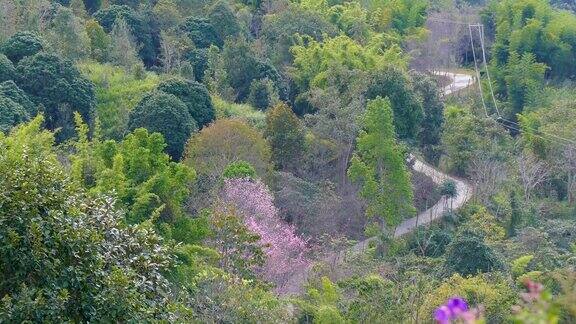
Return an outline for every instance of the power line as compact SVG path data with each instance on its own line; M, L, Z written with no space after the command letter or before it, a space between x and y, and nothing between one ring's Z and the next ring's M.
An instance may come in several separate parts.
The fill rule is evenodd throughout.
M470 36L470 40L471 44L473 57L474 61L475 69L477 76L477 81L480 92L480 94L482 105L484 109L486 116L486 117L490 118L484 101L483 92L481 84L480 74L477 63L476 58L475 49L472 34L472 29L470 23L468 26Z
M547 133L542 131L519 123L505 118L500 114L498 107L497 101L494 94L492 83L486 58L485 54L484 35L484 25L480 24L470 25L470 29L477 26L479 35L482 52L483 62L487 77L492 100L498 116L500 120L513 124L517 127L516 130L519 131L523 128L531 130L557 139L571 144L576 145L576 141L575 141L552 134ZM476 58L475 54L474 55L475 63L476 65ZM483 98L483 93L481 93L481 97ZM472 52L474 53L474 47ZM564 142L559 144L565 144ZM471 43L473 44L472 38ZM485 111L487 109L484 107Z
M558 142L550 138L545 137L545 136L534 133L530 133L530 135L541 139L553 143L560 145L566 148L572 147L570 144L566 143ZM496 124L517 132L522 132L522 129L517 128L506 124L500 123L496 120L492 118L490 118L490 120L496 123ZM541 131L535 130L539 133Z
M484 32L484 24L471 24L467 22L452 20L448 19L434 18L429 17L428 20L432 21L439 22L463 25L468 25L471 45L478 85L483 108L485 112L486 117L507 128L520 132L524 129L527 129L533 131L532 135L565 146L569 143L575 145L576 145L576 141L575 141L552 134L547 133L537 129L524 125L522 125L517 122L504 118L500 113L493 89L488 67L485 53ZM480 38L480 43L482 51L483 62L484 68L485 68L492 100L499 120L515 125L515 127L508 125L506 125L496 120L489 114L485 102L481 82L481 76L479 70L475 52L475 48L473 40L472 27L477 27ZM556 141L542 137L544 135L560 140L561 141ZM541 133L543 135L538 135L534 133Z
M523 129L527 129L556 139L559 141L552 141L554 142L561 145L576 145L576 141L575 141L565 138L549 133L540 130L535 128L520 124L520 123L512 121L502 117L499 117L499 119L505 122L512 124L516 127L517 127L521 128L516 130L520 131ZM533 133L532 133L531 135L537 135Z
M485 55L484 34L484 25L480 24L478 24L480 37L480 41L482 50L483 62L486 72L488 78L488 82L491 94L492 100L493 100L496 111L499 117L501 117L500 111L499 111L497 103L492 86L492 82L490 76L489 69L487 65L486 55Z

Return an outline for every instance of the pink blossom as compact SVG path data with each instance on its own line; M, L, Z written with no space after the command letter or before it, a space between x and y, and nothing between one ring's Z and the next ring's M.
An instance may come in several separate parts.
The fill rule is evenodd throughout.
M308 264L305 254L308 250L306 242L295 233L295 228L281 219L278 210L274 205L273 196L267 186L259 180L254 180L246 178L242 179L226 179L224 186L223 195L224 201L235 205L243 216L245 225L253 232L260 236L260 241L267 255L267 259L261 271L265 279L276 283L280 292L290 275Z

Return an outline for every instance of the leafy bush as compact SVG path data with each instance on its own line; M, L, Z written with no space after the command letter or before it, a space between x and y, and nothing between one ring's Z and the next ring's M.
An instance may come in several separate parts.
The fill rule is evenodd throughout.
M473 275L480 273L496 271L504 269L504 264L494 251L485 243L482 238L471 232L464 232L457 236L449 245L446 252L446 261L445 266L448 271L452 273L456 272L464 276Z

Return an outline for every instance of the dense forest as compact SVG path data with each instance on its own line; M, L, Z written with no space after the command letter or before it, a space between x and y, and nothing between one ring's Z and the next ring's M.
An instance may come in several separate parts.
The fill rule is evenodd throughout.
M33 322L374 323L576 323L576 3L563 0L0 0L0 319L0 323Z

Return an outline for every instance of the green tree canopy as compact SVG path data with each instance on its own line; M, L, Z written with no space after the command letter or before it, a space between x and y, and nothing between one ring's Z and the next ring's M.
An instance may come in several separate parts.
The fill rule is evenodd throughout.
M305 150L305 133L301 122L291 109L284 103L279 103L268 111L266 117L266 129L264 135L270 144L272 151L272 156L276 167L282 170L291 170L293 171L297 169Z
M444 122L444 104L440 99L440 92L437 84L435 80L429 76L419 73L412 73L411 75L413 82L414 90L422 100L423 116L417 136L419 145L423 150L426 156L429 160L436 161L439 159L438 147L440 143L442 127Z
M74 12L73 9L61 6L53 6L50 17L44 23L42 34L51 51L55 52L60 57L72 60L78 60L87 58L89 51L89 40L81 18L77 17L77 13Z
M238 40L230 40L225 42L224 48L222 54L222 67L227 74L227 80L230 86L235 90L236 100L241 101L246 100L250 92L250 87L253 81L268 78L275 86L279 90L280 98L285 96L281 82L281 78L279 73L272 65L258 57L253 48L246 39L242 38Z
M444 112L444 118L445 122L443 126L441 141L448 168L452 171L460 175L466 175L470 170L470 166L473 159L478 155L490 153L498 153L492 143L499 143L506 147L509 137L505 129L499 126L490 119L481 118L472 113L469 109L453 106L448 106Z
M192 17L188 17L184 22L180 24L179 28L190 38L196 47L201 48L207 48L211 45L215 45L222 48L224 41L217 32L210 20L206 18Z
M198 82L202 82L204 79L206 69L207 70L209 62L208 61L208 49L199 48L199 49L190 49L183 54L183 56L190 64L194 73L187 73L191 76L193 75L193 80L196 80ZM180 75L188 79L192 79L192 78L185 75L182 70L183 64Z
M247 100L248 103L254 107L261 110L265 110L276 103L278 100L278 95L277 90L271 80L266 78L262 79L253 80L250 86L250 91Z
M125 136L128 131L129 114L135 108L145 95L156 88L160 80L158 75L151 72L147 72L144 77L137 78L137 77L123 68L106 64L92 63L83 63L78 65L81 72L95 85L96 105L96 113L101 127L100 132L103 138L120 140Z
M12 62L3 54L0 53L0 82L4 82L5 81L14 79L16 71L14 66Z
M100 62L104 62L108 57L111 44L112 41L109 36L105 32L103 27L95 19L91 19L86 22L85 27L87 35L89 40L90 48L90 53L92 58Z
M206 87L202 84L194 81L173 78L161 82L158 86L158 90L175 96L187 105L188 111L197 124L201 128L210 123L215 119L215 112L210 95Z
M172 315L169 309L176 306L165 296L171 295L170 284L164 275L175 262L171 246L163 244L160 237L147 225L125 226L122 211L116 209L114 199L88 195L67 177L52 147L54 140L53 134L41 130L42 117L38 117L29 124L18 128L8 137L0 136L0 206L0 269L3 275L0 281L1 308L0 320L4 322L43 321L53 322L72 321L94 321L98 322L168 320Z
M111 32L117 20L121 19L125 21L138 44L140 57L146 66L153 66L157 61L160 45L160 35L155 23L153 22L151 17L144 15L125 5L110 5L108 8L100 10L94 14L94 17L104 29L107 33Z
M412 187L409 174L404 159L403 149L397 142L393 122L393 113L389 99L377 98L368 102L367 109L363 119L363 129L357 139L357 146L348 171L350 178L361 185L360 194L368 203L366 214L370 217L378 217L382 219L386 226L393 227L398 225L404 219L412 216L414 212Z
M226 1L222 0L216 0L208 9L207 16L214 29L220 40L225 40L229 37L233 36L234 37L243 34L241 27L233 9L230 4Z
M393 66L389 66L374 73L367 94L368 99L373 99L379 96L389 98L394 114L394 125L397 133L400 138L414 138L418 133L421 122L424 116L421 99L418 96L411 79L405 72Z
M0 96L0 132L4 132L7 133L12 127L17 125L30 119L30 117L26 110L21 105L6 97Z
M172 94L168 94L161 91L154 91L144 97L130 114L128 127L131 131L137 128L145 128L151 132L157 132L163 135L167 143L166 152L175 160L180 160L184 151L184 146L190 137L198 128L196 122L191 116L185 103Z
M37 113L38 110L36 105L32 102L27 94L22 90L11 80L0 83L0 97L8 98L22 106L26 111L30 117L34 117Z
M194 209L199 210L210 206L218 193L224 172L230 164L242 161L249 163L254 169L259 178L267 178L272 168L270 146L258 131L239 119L219 119L203 129L192 137L187 145L184 163L194 168L197 172L198 178L191 204Z
M44 105L47 128L53 130L61 128L57 135L57 140L62 141L74 135L73 111L77 111L88 124L92 124L95 99L93 84L82 76L71 62L60 58L53 54L41 52L33 56L27 57L18 64L18 74L17 85L28 94L36 104Z
M510 54L508 62L505 69L505 76L504 78L509 107L508 115L514 120L517 118L516 114L521 113L525 106L536 103L542 93L544 82L544 75L547 67L541 63L536 63L533 55L528 53L521 56L514 52Z
M456 272L464 276L475 275L482 273L496 271L504 269L504 264L492 249L484 242L483 238L474 233L469 231L465 231L457 236L449 245L446 252L446 260L445 265L447 270L452 273Z
M86 10L91 14L97 11L101 8L102 2L102 0L83 0Z
M149 133L145 128L139 128L129 134L120 142L109 140L101 142L97 139L91 142L88 141L86 125L79 123L79 139L75 144L76 152L71 156L72 166L72 175L92 191L99 193L115 192L121 204L127 211L126 218L129 223L141 223L152 219L154 215L158 216L154 221L158 229L164 236L186 243L196 243L197 221L192 220L183 208L189 193L189 187L195 178L194 170L182 164L170 161L170 157L164 152L166 145L161 134L157 133Z
M267 55L277 67L292 63L293 57L290 51L290 47L296 45L296 34L304 36L305 35L312 37L314 40L321 41L325 35L330 36L335 36L336 32L336 28L329 23L324 17L312 11L303 9L299 6L293 5L288 9L273 15L265 15L262 28L262 37L267 50Z
M199 175L209 176L210 178L219 179L228 165L231 163L239 161L245 161L251 164L254 168L258 176L265 177L270 169L271 154L269 145L259 132L241 120L229 119L221 119L207 127L204 128L190 140L187 146L185 163L195 168Z
M572 77L576 71L572 63L576 58L576 40L574 36L576 32L576 16L571 13L552 8L548 0L506 0L489 7L493 12L495 18L496 30L495 42L493 47L494 63L498 68L506 65L512 53L517 53L521 57L525 54L532 54L536 62L543 63L550 67L550 76L562 78Z
M6 41L0 48L1 52L3 52L13 63L17 63L24 58L28 56L31 56L41 51L44 47L44 43L42 39L36 34L31 32L26 31L22 31L15 34Z
M326 39L321 43L309 37L300 38L299 44L292 47L291 51L294 56L294 66L291 73L298 88L303 92L315 87L324 88L328 83L328 76L330 71L336 68L343 67L350 70L355 70L368 71L380 68L387 64L397 66L401 68L407 67L405 58L401 53L401 49L395 45L388 48L383 48L374 44L367 44L367 46L363 46L346 36L342 35L332 38Z

